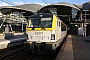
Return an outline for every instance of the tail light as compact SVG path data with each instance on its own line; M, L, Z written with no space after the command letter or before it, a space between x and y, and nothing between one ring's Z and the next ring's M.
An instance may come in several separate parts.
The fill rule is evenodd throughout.
M51 40L55 40L55 34L51 34Z

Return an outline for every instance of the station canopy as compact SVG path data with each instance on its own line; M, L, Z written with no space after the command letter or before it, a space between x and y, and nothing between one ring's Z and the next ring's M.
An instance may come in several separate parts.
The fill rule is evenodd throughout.
M26 12L24 14L25 16L29 16L37 12L37 11L41 6L42 5L34 4L23 4L25 5L12 6L4 6L0 7L0 9L1 13L6 14L10 13L11 12L16 12L14 11L21 12L19 13Z
M57 3L49 5L42 7L39 11L39 13L48 13L52 12L53 9L55 13L55 10L57 15L63 22L66 22L64 23L68 24L72 22L72 16L74 16L74 19L76 15L75 14L79 11L81 10L76 6L73 4L72 4L65 2L60 2L58 3ZM73 15L71 14L76 13Z
M90 23L90 1L88 2L87 2L83 4L76 4L77 7L81 9L81 11L78 11L78 12L75 19L77 19L75 20L81 23L84 23L85 17L85 11L86 13L86 22L89 23Z
M90 10L90 1L88 2L87 2L82 5L82 9L85 10Z
M76 6L80 9L83 10L90 10L90 1L88 2L87 2L83 4L73 4Z

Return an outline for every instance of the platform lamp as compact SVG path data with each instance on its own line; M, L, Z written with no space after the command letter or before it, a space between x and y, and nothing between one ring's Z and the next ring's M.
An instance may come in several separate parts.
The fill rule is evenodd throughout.
M21 19L22 25L22 35L23 33L23 24L24 20L23 15L25 12L21 12L22 18L21 17L22 21Z
M86 39L86 25L87 27L86 22L86 18L87 20L86 16L86 12L90 10L83 10L85 13L85 18L84 22L85 20L84 25L84 36Z

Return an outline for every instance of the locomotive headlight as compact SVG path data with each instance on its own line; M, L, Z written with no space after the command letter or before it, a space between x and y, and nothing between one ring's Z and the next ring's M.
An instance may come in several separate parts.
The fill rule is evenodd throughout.
M51 34L51 40L55 40L55 34Z

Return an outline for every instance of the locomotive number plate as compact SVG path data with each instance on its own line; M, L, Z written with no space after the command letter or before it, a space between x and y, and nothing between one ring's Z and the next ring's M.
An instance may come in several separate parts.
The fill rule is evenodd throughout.
M35 32L35 35L43 35L43 32Z

